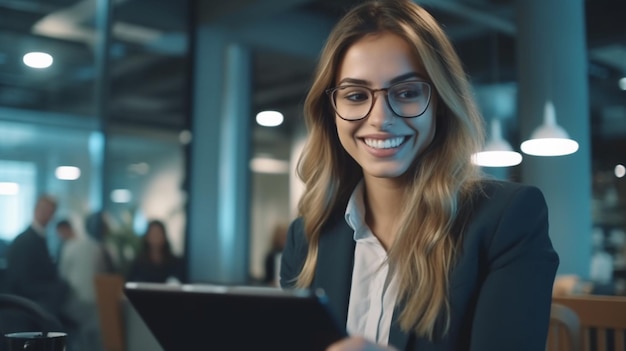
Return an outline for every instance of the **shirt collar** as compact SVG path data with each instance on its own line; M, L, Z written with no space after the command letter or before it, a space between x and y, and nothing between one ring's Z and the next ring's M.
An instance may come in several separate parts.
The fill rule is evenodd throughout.
M371 232L365 222L364 187L363 179L357 185L353 191L348 202L345 213L345 220L350 227L354 230L354 240L363 239L370 236Z

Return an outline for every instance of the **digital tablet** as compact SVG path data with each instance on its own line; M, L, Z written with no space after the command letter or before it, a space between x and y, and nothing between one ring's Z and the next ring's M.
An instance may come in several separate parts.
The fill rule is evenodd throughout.
M296 290L283 290L278 288L247 286L230 286L197 284L177 285L128 282L124 288L125 295L165 351L202 350L225 350L322 351L333 342L346 336L345 326L341 326L331 312L325 296L322 291Z

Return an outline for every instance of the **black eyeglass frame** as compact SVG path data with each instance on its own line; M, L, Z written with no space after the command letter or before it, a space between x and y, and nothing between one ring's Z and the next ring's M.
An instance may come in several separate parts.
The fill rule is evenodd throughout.
M367 118L370 114L373 108L377 98L375 93L381 91L385 92L385 100L389 109L393 112L396 117L403 118L416 118L424 114L428 110L432 97L432 91L433 89L431 83L423 80L410 80L408 81L403 81L395 83L385 88L373 89L363 85L354 84L342 85L326 89L325 92L329 98L333 109L340 118L347 121L359 121ZM392 106L389 100L388 94L390 89L397 85L409 83L413 83L415 82L424 83L428 88L428 98L424 110L420 113L414 116L403 116L398 114ZM333 94L340 89L350 88L351 87L356 87L366 89L371 93L372 101L369 110L363 117L356 119L348 119L341 116L337 110L336 103Z

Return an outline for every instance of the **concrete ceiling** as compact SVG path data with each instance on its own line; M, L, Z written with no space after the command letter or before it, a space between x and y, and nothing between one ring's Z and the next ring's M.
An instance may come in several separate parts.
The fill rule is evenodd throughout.
M181 0L115 0L113 4L111 60L107 70L110 74L109 102L106 107L112 124L135 126L150 124L169 130L182 130L188 126L187 92L190 61L187 55L189 19L196 15L197 21L227 28L237 39L252 46L254 83L253 111L269 107L283 110L288 120L281 128L270 130L260 127L254 129L253 148L262 151L282 148L300 120L300 106L309 83L317 55L330 28L346 9L360 1L350 0L277 0L269 1L235 0L225 1L197 0L195 9L191 10ZM0 0L0 107L52 112L78 117L95 115L98 107L96 78L103 68L97 62L98 37L93 25L99 21L97 0ZM496 94L510 100L515 91L515 5L513 0L421 0L422 4L441 22L452 39L477 89ZM626 92L617 88L617 79L626 73L626 21L622 20L626 9L625 1L587 0L585 4L589 72L593 159L623 160L626 149ZM21 64L22 53L34 49L50 51L55 57L55 65L48 71L34 71Z

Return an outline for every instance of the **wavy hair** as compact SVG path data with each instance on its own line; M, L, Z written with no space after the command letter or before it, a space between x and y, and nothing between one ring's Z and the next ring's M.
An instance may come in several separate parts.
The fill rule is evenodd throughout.
M448 298L448 280L458 247L461 216L459 208L476 186L481 176L480 170L471 163L471 155L481 149L484 140L483 121L475 105L467 75L451 43L435 19L425 10L411 1L397 0L376 0L361 4L349 11L336 25L329 36L321 54L312 85L305 100L304 115L309 134L305 148L299 160L297 172L306 187L297 208L303 219L309 247L306 260L295 286L308 287L313 279L317 258L319 236L333 214L343 213L352 192L363 176L361 167L344 150L339 140L334 121L335 116L325 90L334 86L339 66L348 48L363 37L383 33L392 33L402 38L412 47L414 56L424 67L438 100L435 116L437 125L434 139L407 171L406 194L402 200L405 205L396 238L388 253L389 260L399 278L399 300L405 305L399 319L401 328L432 340L445 335L449 329L450 309Z

